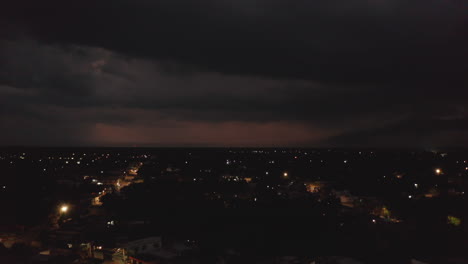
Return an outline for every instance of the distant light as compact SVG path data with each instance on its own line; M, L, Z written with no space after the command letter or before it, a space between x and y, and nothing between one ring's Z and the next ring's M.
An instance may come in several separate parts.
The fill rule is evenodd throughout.
M408 195L408 198L411 199L412 197L412 195Z
M345 165L348 161L346 160L344 160Z
M416 182L414 185L415 188L418 188L418 184Z
M461 223L461 219L457 217L449 215L447 218L447 223L454 226L459 226Z
M438 168L435 170L436 175L437 173L439 176L442 172L442 170Z
M376 221L375 218L374 220L373 218L372 221L375 225Z
M66 213L68 211L69 207L67 205L63 205L62 207L61 205L60 212L62 213Z
M286 172L284 172L283 175L284 177L288 177L288 173Z

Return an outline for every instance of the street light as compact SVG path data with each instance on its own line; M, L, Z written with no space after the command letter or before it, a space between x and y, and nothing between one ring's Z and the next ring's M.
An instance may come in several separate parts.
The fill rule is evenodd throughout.
M67 205L62 205L60 208L60 212L63 214L67 213L67 212L69 208Z

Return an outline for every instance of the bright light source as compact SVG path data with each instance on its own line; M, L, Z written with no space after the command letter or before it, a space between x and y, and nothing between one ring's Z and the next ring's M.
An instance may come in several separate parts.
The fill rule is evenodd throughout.
M376 223L376 220L374 219L371 220L373 221L371 222Z
M411 199L412 197L412 195L409 195L408 198Z
M67 205L63 205L62 207L61 205L60 212L62 213L66 213L68 210L69 209Z
M283 175L284 177L288 177L288 173L286 172L284 172Z
M442 170L438 168L435 170L436 175L437 173L438 175L442 173Z
M415 188L418 188L418 184L416 182L414 185Z

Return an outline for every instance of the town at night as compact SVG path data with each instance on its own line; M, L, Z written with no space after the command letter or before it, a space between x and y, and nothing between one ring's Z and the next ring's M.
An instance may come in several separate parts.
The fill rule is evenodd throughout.
M2 260L6 263L100 263L408 263L462 263L466 256L466 195L468 171L468 151L431 151L348 149L275 149L271 148L245 149L237 148L227 149L73 148L35 148L31 149L4 149L0 156L1 171L5 177L0 181L2 214L0 231Z

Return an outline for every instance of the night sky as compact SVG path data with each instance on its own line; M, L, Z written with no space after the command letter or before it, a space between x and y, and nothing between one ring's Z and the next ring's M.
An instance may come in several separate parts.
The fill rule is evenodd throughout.
M388 146L422 147L449 146L468 146L468 0L282 0L166 0L83 0L79 1L49 0L2 1L0 9L0 145L75 146L280 146L336 147L357 146L369 147Z

